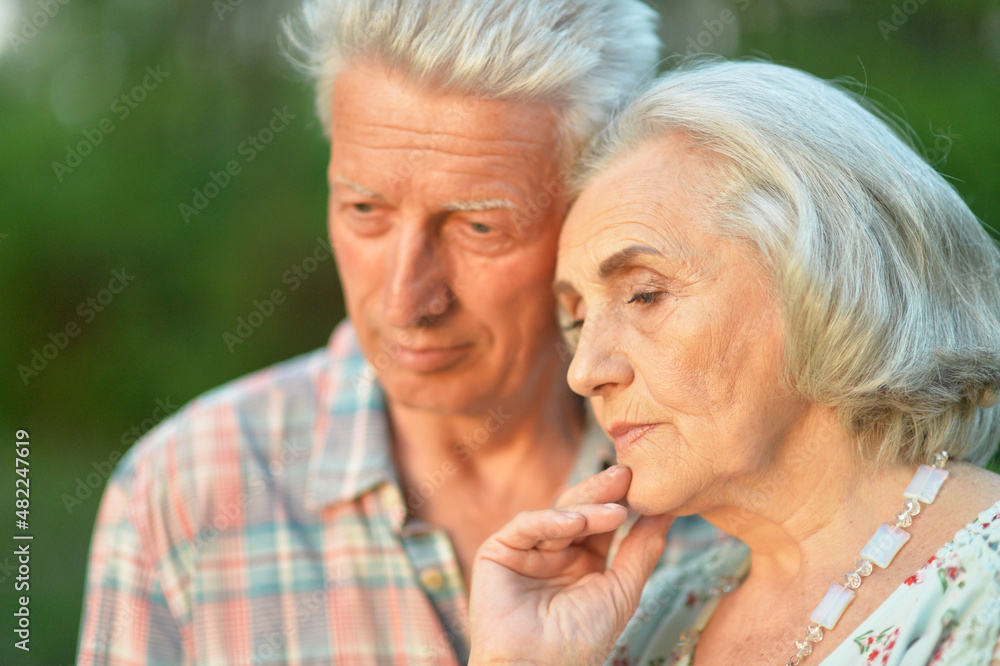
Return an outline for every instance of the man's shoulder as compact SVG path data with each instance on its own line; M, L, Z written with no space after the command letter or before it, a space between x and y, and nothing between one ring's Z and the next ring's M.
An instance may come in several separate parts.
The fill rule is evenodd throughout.
M130 449L112 475L105 496L109 520L128 520L153 558L173 565L177 572L187 571L184 555L203 540L202 536L228 526L235 535L246 529L264 529L283 520L309 521L316 508L307 489L315 486L312 461L342 457L338 432L330 435L329 414L344 404L355 405L355 413L340 417L370 416L379 409L377 400L357 400L356 394L377 392L365 381L367 367L348 324L339 326L327 347L284 361L226 384L198 397L157 426ZM336 485L336 479L328 474L317 487ZM322 456L316 457L317 446L322 447Z
M262 369L217 387L197 397L160 423L135 444L122 459L114 475L119 482L129 483L144 470L182 470L200 464L212 467L229 461L236 463L247 455L266 455L276 447L307 447L306 440L311 436L324 399L347 390L367 366L359 351L350 325L345 321L335 331L328 345Z

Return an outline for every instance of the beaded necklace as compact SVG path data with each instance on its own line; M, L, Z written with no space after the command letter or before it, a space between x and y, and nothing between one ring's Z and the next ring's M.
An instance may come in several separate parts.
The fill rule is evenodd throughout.
M920 465L912 480L903 493L904 501L902 508L896 515L894 523L883 523L862 550L853 570L846 573L842 582L832 584L820 603L812 613L804 638L795 642L795 652L788 660L785 666L797 666L812 653L814 644L823 640L823 629L832 630L855 597L855 592L873 571L873 565L886 569L911 535L904 529L912 524L913 517L920 513L920 503L931 504L950 472L943 469L948 459L948 453L943 451L935 456L931 465ZM722 597L739 584L749 567L745 567L734 576L725 578L713 589L709 600L693 626L682 634L673 652L671 663L677 666L686 666L690 663L701 634Z

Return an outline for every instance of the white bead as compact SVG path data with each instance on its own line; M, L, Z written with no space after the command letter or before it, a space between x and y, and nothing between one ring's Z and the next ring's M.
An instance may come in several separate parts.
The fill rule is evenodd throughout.
M909 539L911 535L904 530L884 522L878 529L875 534L861 551L861 557L884 569L889 565L900 549Z
M920 504L918 500L914 499L907 499L904 503L904 507L907 512L912 516L917 516L920 512Z
M823 632L821 627L817 624L813 623L808 626L807 631L808 631L807 640L816 643L820 642L823 638Z
M802 640L800 641L796 641L795 645L797 650L796 656L805 657L811 654L813 649L812 645L813 644L806 640Z
M948 477L949 471L925 465L920 465L911 482L904 492L904 497L918 500L926 504L933 502L944 481Z
M854 591L839 585L831 585L823 599L810 616L811 621L827 629L833 629L848 606L853 600L855 596Z
M855 563L855 571L864 577L868 576L872 573L873 569L871 562L863 558L859 558Z
M910 514L907 511L903 510L896 514L896 526L902 528L909 527L912 523L912 519Z

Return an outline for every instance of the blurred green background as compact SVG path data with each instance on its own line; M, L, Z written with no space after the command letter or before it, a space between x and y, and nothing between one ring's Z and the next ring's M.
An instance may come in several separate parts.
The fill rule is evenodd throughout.
M295 9L294 1L0 0L0 366L6 377L0 384L0 470L0 505L13 506L15 431L26 428L31 441L31 653L14 650L13 508L4 519L0 552L0 663L70 664L74 659L88 544L103 484L112 466L139 434L193 397L223 382L322 345L344 311L333 261L303 262L325 236L325 142L313 113L311 91L279 55L279 18ZM983 1L719 0L703 2L658 2L667 52L702 51L765 56L829 78L847 76L868 84L869 94L912 124L930 161L954 181L975 212L991 227L1000 228L996 171L1000 160L1000 3ZM225 337L277 288L287 297L245 340ZM289 114L265 145L274 110Z

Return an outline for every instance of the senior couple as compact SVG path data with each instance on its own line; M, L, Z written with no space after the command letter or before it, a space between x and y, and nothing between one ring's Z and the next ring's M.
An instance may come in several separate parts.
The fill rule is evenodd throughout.
M331 137L329 227L349 314L325 348L239 380L196 400L133 447L105 491L92 543L79 663L496 664L994 664L1000 662L1000 478L981 468L1000 440L1000 252L953 188L886 124L845 92L794 69L763 63L690 62L650 83L658 48L652 11L636 0L309 0L290 34L317 82L318 111Z

